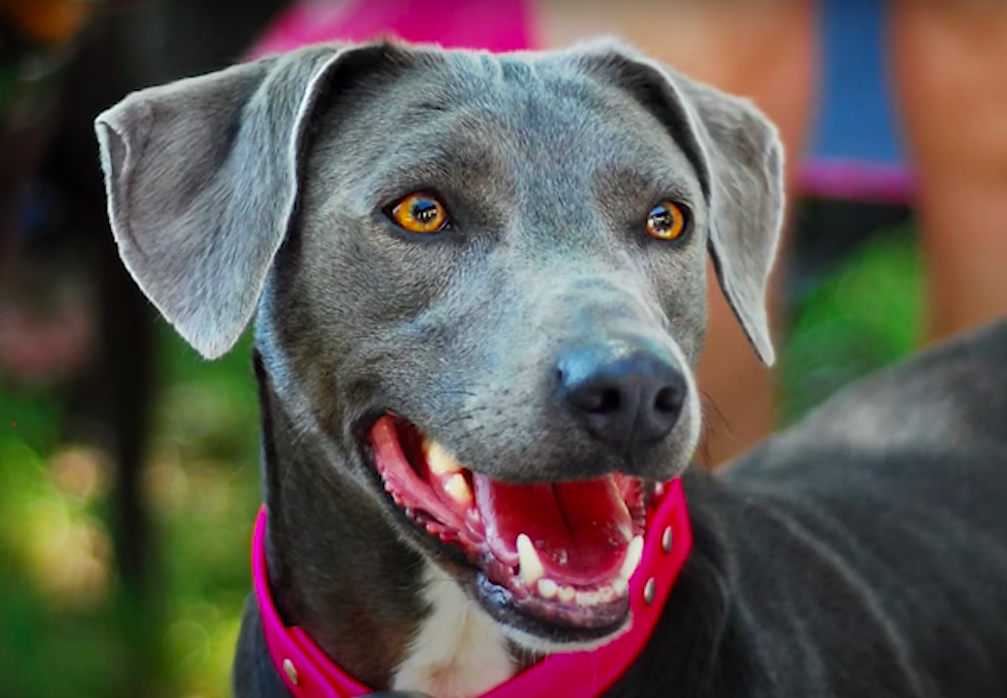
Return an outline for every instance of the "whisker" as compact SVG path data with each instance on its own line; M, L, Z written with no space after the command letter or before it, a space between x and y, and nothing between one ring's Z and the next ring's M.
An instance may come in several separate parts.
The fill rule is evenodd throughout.
M697 450L701 456L698 460L706 468L712 467L712 453L710 447L710 442L713 437L723 434L728 438L734 437L729 421L720 410L710 395L704 391L700 391L703 414L701 439Z

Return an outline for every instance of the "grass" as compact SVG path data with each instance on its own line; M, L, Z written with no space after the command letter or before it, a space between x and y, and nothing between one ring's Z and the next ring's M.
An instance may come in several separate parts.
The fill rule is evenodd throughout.
M55 392L20 395L0 393L0 585L0 697L113 696L128 681L130 650L123 641L124 623L144 621L128 617L111 561L107 520L109 468L100 451L58 443L62 396ZM209 698L228 695L228 673L241 609L248 586L247 541L258 502L257 447L258 416L247 343L226 358L213 364L202 361L164 326L159 343L162 389L156 406L145 488L159 537L159 587L165 596L164 614L167 621L158 646L161 653L161 684L148 687L158 695Z
M793 311L781 354L781 418L785 425L791 423L842 386L862 376L906 357L919 347L923 335L924 291L920 260L911 229L902 228L871 240L855 253L839 271L821 286L807 294Z

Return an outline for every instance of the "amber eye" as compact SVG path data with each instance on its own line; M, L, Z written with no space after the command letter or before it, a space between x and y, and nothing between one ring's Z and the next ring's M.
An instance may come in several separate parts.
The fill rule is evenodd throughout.
M646 232L652 237L662 240L674 240L682 236L686 229L687 221L685 209L681 206L670 201L665 201L652 208L649 213L646 223Z
M390 215L393 221L402 228L410 232L425 234L435 233L444 229L448 222L447 212L443 204L431 195L423 193L413 193L403 198L391 208Z

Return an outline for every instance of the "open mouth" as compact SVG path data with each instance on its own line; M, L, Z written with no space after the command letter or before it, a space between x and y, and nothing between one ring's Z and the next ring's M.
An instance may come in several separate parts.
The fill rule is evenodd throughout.
M481 602L492 611L513 615L514 611L534 625L582 631L591 636L607 635L624 626L629 613L628 584L642 557L646 519L645 489L641 480L616 473L585 481L518 484L501 481L462 466L438 443L424 436L415 426L400 418L385 415L374 424L369 434L377 471L395 506L437 544L460 556L474 569Z

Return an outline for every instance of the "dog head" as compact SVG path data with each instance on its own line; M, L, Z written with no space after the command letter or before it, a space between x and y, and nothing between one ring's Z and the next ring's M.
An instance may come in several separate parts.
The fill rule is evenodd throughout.
M647 498L653 485L683 472L699 438L701 411L692 370L703 344L707 253L712 255L722 289L762 360L773 361L764 297L782 216L782 153L774 130L752 106L685 78L613 43L592 43L558 53L495 55L387 45L317 46L134 94L97 119L112 225L124 261L145 293L184 338L209 359L228 351L258 308L257 343L285 410L331 446L332 463L413 548L451 573L513 637L559 647L609 638L627 621L626 581L639 558Z

